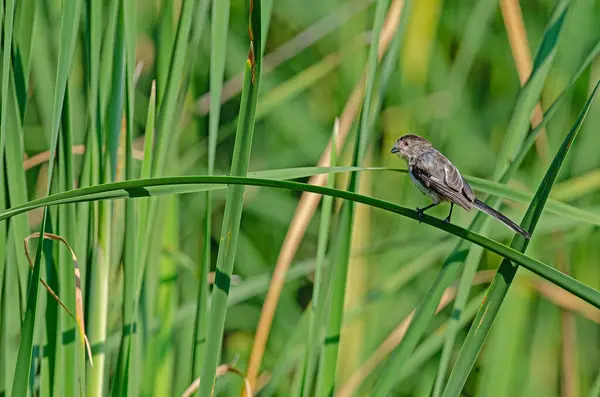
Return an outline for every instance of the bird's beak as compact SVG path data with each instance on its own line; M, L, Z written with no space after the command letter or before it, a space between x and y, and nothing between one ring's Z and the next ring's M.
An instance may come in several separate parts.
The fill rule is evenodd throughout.
M391 150L391 153L394 154L399 152L399 149L398 148L394 146Z

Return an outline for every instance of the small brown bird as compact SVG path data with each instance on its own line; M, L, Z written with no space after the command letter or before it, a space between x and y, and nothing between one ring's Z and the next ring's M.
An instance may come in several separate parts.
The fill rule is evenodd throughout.
M469 211L474 207L497 219L514 231L522 235L527 239L531 238L530 234L505 216L476 198L474 192L461 175L457 168L428 141L420 136L412 134L407 134L398 139L390 151L407 161L409 174L412 181L419 189L425 195L433 201L431 205L416 209L421 221L422 213L444 201L450 201L451 205L449 214L443 221L450 222L454 203Z

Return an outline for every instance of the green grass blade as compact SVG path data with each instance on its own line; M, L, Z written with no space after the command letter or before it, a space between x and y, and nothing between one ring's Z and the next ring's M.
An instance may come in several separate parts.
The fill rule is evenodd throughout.
M8 0L6 3L4 23L2 27L4 28L4 42L2 54L2 60L1 93L1 98L8 98L8 90L10 71L11 50L12 46L13 23L15 10L15 4L14 0ZM3 100L0 109L0 171L3 171L0 175L4 176L4 152L6 137L6 120L8 109L8 101Z
M79 0L64 3L61 19L59 54L59 58L55 87L51 130L50 155L47 183L47 191L50 192L57 146L60 123L68 76L71 69L81 10L81 4ZM23 322L16 369L13 384L13 395L18 397L27 395L30 368L32 357L32 347L34 334L41 263L41 256L43 244L38 244L33 274L29 284L27 303L27 308ZM42 238L47 218L47 209L45 209L39 233Z
M157 71L157 101L159 108L164 97L169 76L169 70L173 52L175 36L175 32L173 24L174 15L174 3L170 1L160 1L160 14L161 16L158 29L158 42Z
M169 74L164 96L160 94L160 89L157 94L159 114L158 115L156 150L156 160L153 167L153 175L163 173L169 152L169 148L177 139L177 135L172 129L177 111L177 105L179 93L179 88L185 72L185 63L193 17L196 10L196 0L191 0L183 3L181 14L170 62Z
M152 160L152 174L156 176L163 175L166 171L167 160L177 146L180 129L171 127L178 124L181 108L177 106L182 93L186 92L189 79L185 62L186 58L191 58L197 46L197 41L204 23L203 18L198 21L198 29L191 34L193 17L199 18L208 3L201 1L191 0L183 3L172 52L167 83L165 87L165 91L162 95L157 92L157 126L154 153ZM143 274L146 268L147 256L151 248L152 230L158 227L157 221L160 207L158 202L150 200L146 214L141 213L141 222L147 224L146 228L139 231L144 235L140 237L137 260L142 264L138 268L136 295L139 296L142 286ZM191 65L194 65L192 59L188 59ZM188 44L192 35L192 45ZM158 85L162 84L157 80Z
M92 349L94 365L86 374L86 380L89 396L102 396L106 380L105 373L108 364L105 349L94 349L94 346L103 346L106 340L109 296L109 276L112 264L113 246L113 227L112 223L113 207L112 202L103 202L98 207L98 223L97 230L98 242L97 253L88 278L90 300L88 312L94 314L88 318L89 330L88 335ZM108 86L107 113L103 143L105 150L100 152L100 181L105 182L114 181L117 172L118 150L121 128L124 102L125 78L125 40L121 6L116 9L116 26L114 43L114 52L111 56L111 80Z
M215 160L217 137L220 117L220 105L225 67L227 40L227 34L229 26L230 0L212 1L211 41L210 72L210 90L211 94L210 101L209 128L208 167L208 171L209 175L213 173Z
M330 223L332 211L333 201L332 197L328 196L323 199L321 207L321 216L319 230L319 235L317 244L316 267L312 297L309 318L309 328L306 346L305 359L303 373L302 396L307 397L312 396L315 371L317 364L318 354L318 349L323 333L323 326L326 322L325 315L331 277L331 266L326 265L327 242L330 235ZM336 155L337 151L336 144L338 138L339 124L339 119L336 119L331 140L332 146L330 161L331 167L335 167L337 162ZM335 177L330 174L326 185L332 189L335 184Z
M6 106L7 113L3 113L1 121L4 132L2 136L3 154L5 161L1 168L5 172L8 184L11 188L7 191L11 206L27 202L27 188L25 174L21 160L24 154L24 148L20 137L22 133L22 120L17 98L19 94L16 90L14 72L9 67L2 70L9 72L11 77L7 80L7 85L2 85L3 94L2 109ZM16 251L16 272L18 276L18 287L21 291L19 303L19 313L23 312L25 304L25 294L29 273L27 260L23 251L21 242L29 235L29 228L27 217L19 217L11 222L10 233L14 236L12 240ZM8 91L4 94L4 86ZM12 132L7 134L6 130Z
M474 325L467 336L442 396L459 396L461 391L500 309L502 303L518 270L518 266L505 259L501 264L494 278L482 305L474 321ZM580 113L578 118L553 160L521 223L522 227L532 233L542 213L543 208L570 148L584 120L600 84L599 82ZM511 243L511 247L523 253L526 249L529 241L520 236L516 236Z
M56 324L58 337L56 341L58 345L59 353L62 353L62 369L57 372L54 379L55 395L63 395L67 397L76 395L76 386L79 382L79 369L85 367L78 365L76 346L82 346L84 342L76 336L74 342L63 346L62 341L62 335L67 332L72 332L75 328L76 324L64 310L60 310L60 316ZM62 117L62 127L59 168L60 186L61 190L74 190L74 168L72 150L73 138L69 84L67 84ZM62 300L71 311L75 313L75 298L76 284L73 275L72 259L71 254L66 247L58 246L58 261L60 276L60 288ZM75 208L73 203L60 208L58 212L58 234L67 241L75 241ZM61 368L61 362L57 361L57 368ZM76 331L74 335L80 335ZM47 327L52 326L47 323ZM85 357L80 354L80 358Z
M123 254L124 288L124 295L122 308L123 324L123 333L112 391L115 396L137 395L137 390L132 390L138 382L130 382L131 345L132 341L131 330L136 320L136 302L135 291L137 268L138 263L136 258L137 250L136 237L138 229L137 220L134 204L131 200L125 203L125 230ZM135 178L134 160L132 155L133 147L134 123L134 105L135 83L134 79L135 67L135 9L130 1L122 1L121 6L121 22L123 26L123 32L125 43L126 99L125 110L126 125L125 150L125 179L130 180ZM153 130L149 132L150 147L144 149L151 151Z
M212 295L212 302L210 310L208 331L199 392L201 396L210 395L212 391L221 348L228 295L233 268L242 212L244 188L240 186L230 186L228 192L217 259L215 285ZM244 86L240 108L240 114L231 169L231 176L246 176L251 148L254 129L254 118L258 96L262 60L261 1L250 0L250 19L249 23L250 47L245 69Z
M99 114L100 118L99 122L104 125L107 114L107 108L109 105L109 100L111 93L111 83L113 72L113 54L115 54L115 45L119 11L119 0L111 0L106 7L101 1L99 7L94 5L95 0L91 0L92 6L96 10L104 8L101 15L106 11L107 17L100 20L101 24L100 27L104 32L104 37L102 41L99 73L99 84L98 88L99 98ZM94 18L94 14L89 17Z
M220 106L225 68L227 37L229 26L230 0L226 0L212 1L211 41L210 72L210 106L208 136L208 162L207 167L209 176L214 173L217 142L221 107ZM198 310L196 317L193 344L192 349L193 357L190 382L200 376L205 347L207 325L208 297L208 289L207 276L211 262L211 238L212 224L211 220L212 208L212 193L208 190L205 195L204 234L203 257L200 272L201 276L198 291Z
M316 396L324 396L333 394L335 387L335 377L337 365L348 269L352 236L352 227L354 220L354 202L348 201L343 203L340 213L338 228L335 233L332 254L331 299L327 316L326 331L321 351L316 390ZM390 5L390 0L377 0L367 70L365 94L359 122L359 129L354 143L355 147L352 162L353 166L360 166L365 156L370 138L372 101L378 64L378 55L379 39L384 23L386 12ZM348 191L353 192L357 190L359 181L358 174L352 173L348 185Z
M427 338L416 348L414 353L407 362L406 365L399 375L399 381L405 380L414 375L442 346L447 332L449 332L450 320L443 324ZM473 298L465 307L463 315L457 325L459 329L466 327L476 314L485 293L480 293Z
M190 187L196 184L211 184L260 186L310 192L349 200L385 210L418 221L420 217L415 210L383 200L347 191L295 182L264 179L222 176L200 176L198 177L170 177L112 183L78 189L70 192L65 192L32 201L26 204L8 210L0 214L0 221L36 208L53 205L94 200L110 200L120 198L137 198L154 196L157 191L161 194L180 194L194 192ZM570 277L538 261L495 241L470 230L445 222L432 216L424 215L421 222L429 225L481 246L499 255L511 260L582 298L595 306L600 308L600 293ZM451 260L464 259L465 251L451 256Z

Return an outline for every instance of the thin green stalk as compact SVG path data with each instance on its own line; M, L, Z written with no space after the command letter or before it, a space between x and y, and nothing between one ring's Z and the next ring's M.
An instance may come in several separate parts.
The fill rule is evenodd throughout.
M137 305L135 291L137 268L137 243L136 234L138 229L136 209L133 202L125 202L125 229L123 255L124 289L124 296L122 308L123 326L123 332L117 364L117 368L112 389L113 395L118 396L138 395L137 387L137 381L131 381L130 369L132 345L132 333L133 325L136 321L136 309ZM122 1L120 9L120 17L122 25L125 44L125 88L126 92L125 115L126 120L125 155L125 179L130 180L136 178L132 153L133 149L134 121L134 105L135 83L134 79L135 67L135 9L129 1ZM144 150L152 150L151 142L149 147ZM152 137L153 130L149 135Z
M156 73L157 77L157 102L159 110L164 98L168 80L171 61L174 46L175 36L175 30L173 24L174 15L173 14L175 3L171 1L160 1L160 16L161 16L158 29L158 42L157 69Z
M323 335L323 326L326 322L325 314L327 313L326 309L327 299L330 292L331 266L326 266L327 243L330 235L330 223L333 204L333 200L331 196L327 196L322 200L321 215L317 248L315 275L313 285L312 302L309 315L309 329L306 347L303 372L303 382L301 390L302 397L308 397L312 395L313 391L313 386L320 342ZM330 159L330 166L335 167L337 162L336 157L337 150L336 145L339 132L339 119L336 119L331 140L332 144ZM327 182L327 186L332 189L335 185L335 175L329 175Z
M322 396L331 395L335 389L335 382L342 323L344 302L352 236L352 227L354 220L354 201L348 201L343 203L339 219L339 226L336 232L332 260L332 272L331 299L327 322L326 332L321 353L321 359L317 381L316 396ZM359 129L356 137L352 165L359 166L362 162L366 153L372 129L371 117L375 118L376 114L371 116L372 102L378 63L378 51L379 39L390 0L377 0L367 70L365 95L359 122ZM348 191L355 192L358 187L359 181L358 174L352 173L348 185Z
M106 339L108 314L110 271L113 266L111 259L113 239L112 220L113 206L111 202L103 202L99 204L98 219L98 244L97 255L90 271L90 302L88 312L93 313L89 321L89 340L93 348L94 362L94 367L88 371L86 380L89 396L102 396L105 388L105 373L107 362L106 352L104 348L94 350L94 346L103 346ZM124 103L125 79L125 45L123 11L119 6L118 12L115 46L112 69L113 73L110 90L110 97L104 144L105 148L100 177L103 183L115 180L117 169L119 139L120 135Z
M14 83L15 79L15 72L9 63L5 66L6 58L10 59L10 52L11 44L3 48L2 87L2 98L6 98L2 103L0 123L0 167L1 175L6 175L8 183L11 188L7 191L12 207L16 204L27 202L27 188L22 164L13 164L23 158L24 149L20 139L23 121L21 117L17 99L18 93ZM22 249L21 241L30 233L27 218L21 218L12 222L11 232L13 233L16 251L18 282L21 293L19 301L20 310L22 314L25 306L25 292L27 287L28 273L27 269L29 265ZM12 25L12 12L6 18L4 25L4 34L10 43L12 35L12 29L8 31L8 24ZM14 5L7 4L7 8L12 7L14 13ZM11 77L5 79L5 74ZM12 131L8 135L6 131Z
M217 259L215 283L212 295L212 302L210 310L208 331L199 392L201 396L208 396L212 393L216 369L219 360L231 277L233 268L242 212L244 186L229 186ZM248 59L246 63L244 85L240 107L240 115L231 169L231 176L246 176L251 148L254 129L254 118L258 96L262 58L261 9L261 0L250 0L250 19L249 23L250 45Z
M157 120L156 145L152 162L152 175L157 176L164 174L169 154L176 146L178 139L179 129L173 129L172 125L177 125L179 108L177 108L179 94L184 91L185 84L181 84L186 76L185 62L190 48L189 41L193 17L197 15L197 0L190 0L183 3L180 18L170 61L169 74L163 97L157 92L157 103L158 109ZM157 224L159 202L151 200L147 214L140 215L146 218L146 229L140 230L143 235L140 240L137 258L141 265L138 269L136 292L136 297L141 293L142 281L153 231ZM203 24L202 20L198 23Z
M54 395L63 395L67 397L76 395L76 386L79 382L80 372L79 358L85 357L77 354L76 346L83 346L84 341L78 338L79 333L75 332L76 337L74 343L62 345L62 334L74 329L76 324L65 311L61 310L57 323L57 341L59 353L63 354L62 363L57 362L57 368L63 368L55 373L54 386ZM69 84L67 84L63 113L60 155L59 170L60 184L66 191L74 189L74 166L71 148L73 138L71 105L69 89ZM60 294L62 302L74 313L75 311L75 299L76 283L73 273L72 256L66 247L58 246L58 261L60 276ZM69 204L59 209L58 228L58 234L67 241L75 241L75 204ZM78 353L84 352L85 348Z
M25 309L25 301L26 283L29 272L29 264L24 252L22 242L30 233L28 215L21 215L10 221L8 232L6 258L7 263L12 265L5 268L5 294L9 307L5 308L7 324L5 330L7 339L10 335L18 335L23 313ZM19 138L22 133L22 121L17 100L17 94L13 77L9 81L9 93L6 99L9 109L6 121L7 125L7 130L13 132L6 136L5 147L5 168L7 185L11 187L5 192L13 207L27 202L27 185L22 160L24 153L23 141ZM7 395L11 392L11 378L13 380L17 353L13 342L7 343L2 351L6 358L6 367L5 380Z
M220 115L221 109L220 105L225 68L227 36L229 24L230 1L226 0L212 2L210 74L210 106L208 136L208 175L212 175L214 171ZM208 303L208 283L207 277L211 262L211 242L212 227L211 223L212 205L212 192L206 191L205 196L203 258L200 271L200 283L198 289L198 310L196 315L193 344L192 348L193 354L191 376L190 383L200 375L202 364L201 360L204 354L206 338Z
M448 332L451 319L439 327L416 348L413 355L408 360L405 367L398 375L400 381L405 380L414 375L417 370L429 360L433 357L436 352L442 347L447 332ZM463 314L458 324L458 328L461 329L467 326L476 314L481 302L484 297L485 293L481 293L474 296L466 306Z
M504 258L490 286L483 303L474 321L474 325L469 332L457 360L444 391L443 397L458 396L460 393L484 343L519 267ZM521 223L522 227L532 233L541 215L546 200L549 195L571 146L583 122L598 89L600 83L599 81L579 115L577 120L554 158L543 179L538 190ZM511 247L521 252L525 251L530 242L518 234L511 243Z
M1 98L8 98L8 86L9 82L11 53L12 43L13 25L15 6L15 0L8 0L6 3L5 16L5 20L3 25L4 31L4 42L2 56L1 96ZM8 101L3 100L0 107L0 175L4 178L4 155L6 128L6 120L8 109Z

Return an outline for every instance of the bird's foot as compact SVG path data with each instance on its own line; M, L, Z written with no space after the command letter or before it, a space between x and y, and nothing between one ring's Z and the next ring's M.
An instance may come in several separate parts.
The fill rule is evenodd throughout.
M451 219L451 217L450 216L446 217L443 221L445 223L450 223Z
M420 208L417 207L416 210L418 214L419 219L419 223L423 222L422 221L424 210Z

